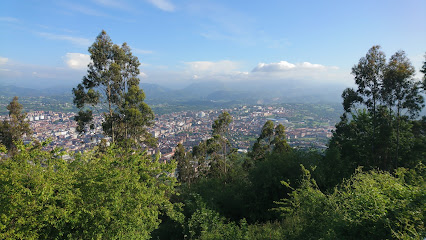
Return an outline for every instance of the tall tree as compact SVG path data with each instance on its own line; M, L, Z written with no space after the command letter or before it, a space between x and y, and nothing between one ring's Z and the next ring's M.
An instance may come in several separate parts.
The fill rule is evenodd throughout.
M376 45L369 49L365 57L362 57L359 61L359 63L352 68L352 73L355 77L355 81L358 87L356 92L358 96L353 95L354 90L347 90L348 94L347 96L351 98L351 100L359 102L366 105L368 109L373 115L373 140L371 145L373 154L374 154L375 141L376 129L376 116L378 104L381 99L380 90L383 80L384 71L386 66L386 58L384 53L380 50L380 46ZM346 104L350 106L353 103L349 103L347 99L345 99Z
M274 134L275 134L274 138L272 142L273 146L273 152L280 153L282 153L290 151L291 147L287 144L285 133L285 128L282 124L278 124L275 128L275 130Z
M91 109L96 108L106 111L104 114L103 130L106 135L111 137L112 142L118 141L133 145L143 143L150 145L154 145L153 137L148 133L147 128L153 124L154 115L151 109L144 101L145 95L142 89L139 88L139 69L140 63L137 57L132 55L131 50L125 42L121 47L113 43L105 31L102 31L89 49L91 56L91 62L88 66L88 70L87 74L79 85L73 89L74 97L74 103L80 110L75 119L78 123L77 131L82 132L86 130L88 123L92 128L93 113Z
M397 168L399 152L400 130L400 121L403 109L407 110L411 117L416 117L424 106L424 101L423 97L420 93L421 82L413 79L415 72L414 68L409 60L406 56L404 51L398 51L391 57L384 74L383 85L381 89L382 91L382 98L389 107L389 110L392 111L392 108L396 108L397 130L397 143L395 164Z
M423 84L422 82L423 88L423 90L426 91L426 53L425 56L425 60L423 64L422 69L420 71L424 74L423 79Z
M251 158L255 161L257 161L263 159L267 153L271 151L271 142L273 141L274 131L274 125L273 121L269 120L267 121L266 121L262 128L260 136L258 137L256 141L253 145L252 150L249 154Z
M403 51L399 51L392 55L387 64L383 52L379 51L379 46L373 46L364 58L360 59L359 64L354 67L352 72L355 76L355 81L358 87L356 91L352 89L347 89L342 93L344 112L340 123L336 125L336 130L330 142L329 154L327 156L337 156L342 163L342 173L348 175L359 165L369 168L377 168L390 171L399 166L405 166L409 164L400 160L407 160L407 153L414 151L413 144L416 140L412 137L413 133L410 129L411 124L410 119L416 117L424 106L424 100L421 94L421 82L414 79L415 70ZM367 108L360 111L359 106ZM351 113L350 119L346 113ZM335 153L338 148L339 154Z
M289 151L290 147L287 143L285 135L285 128L282 124L278 124L274 129L274 124L272 120L268 120L262 128L261 133L256 142L254 143L253 148L249 155L255 161L264 159L268 153L275 152L280 152L280 153Z
M26 113L22 112L23 106L18 102L18 98L16 95L7 107L9 111L9 118L0 123L0 143L6 146L7 149L13 151L16 147L15 143L21 139L24 134L28 135L32 133L31 129L28 122L25 119L27 115Z
M224 171L226 174L227 170L226 160L227 150L227 146L229 143L227 136L229 126L232 122L233 121L232 116L226 111L219 115L218 119L215 120L212 126L213 132L213 139L217 139L222 148L222 155L224 163Z
M191 154L190 152L186 152L184 147L180 142L175 149L175 153L173 157L177 164L178 175L177 179L183 183L187 183L189 187L190 186L192 181L195 177L195 171L194 167L191 162L192 158Z

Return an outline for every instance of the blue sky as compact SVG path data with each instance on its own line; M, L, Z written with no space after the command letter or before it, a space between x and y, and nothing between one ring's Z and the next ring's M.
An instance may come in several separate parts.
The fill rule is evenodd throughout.
M72 86L78 83L85 74L87 64L90 60L87 49L104 28L116 44L127 42L141 62L141 81L177 87L193 82L214 80L239 82L250 81L300 81L304 83L332 83L350 85L354 78L350 75L351 67L375 44L381 45L388 58L399 49L405 50L416 69L420 68L426 49L426 0L342 1L297 1L183 0L103 0L67 1L32 0L24 1L4 0L0 4L0 85L16 85L41 88L61 85Z

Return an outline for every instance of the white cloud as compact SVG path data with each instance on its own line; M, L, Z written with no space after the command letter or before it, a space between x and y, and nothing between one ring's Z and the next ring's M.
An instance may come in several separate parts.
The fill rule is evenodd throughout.
M308 62L304 62L299 65L301 68L314 69L324 69L327 68L323 65L317 64L313 64Z
M201 61L185 62L186 66L188 67L188 71L201 74L204 73L227 73L235 71L239 67L239 63L232 61L227 60L223 60L221 61L215 61L217 62L209 61Z
M281 61L277 63L260 63L251 71L254 72L281 72L290 71L311 70L337 70L338 68L339 67L331 66L327 66L319 64L315 64L308 62L297 63L293 64L286 61Z
M75 37L66 35L59 35L50 33L42 32L37 32L37 34L48 39L55 40L63 40L71 42L73 44L87 47L91 45L92 41L86 38Z
M0 57L0 65L6 64L7 63L9 59L4 57Z
M253 72L271 72L282 71L292 69L296 67L297 66L293 64L286 61L281 61L277 63L268 63L270 64L263 63L259 63L253 70Z
M341 83L348 84L352 81L349 70L344 71L335 66L328 66L320 64L315 64L308 62L295 63L291 63L286 61L281 61L274 63L259 63L250 73L249 79L268 80L283 80L287 79L313 83L313 82L320 83Z
M64 58L67 66L72 69L81 70L85 70L90 62L91 60L89 55L80 53L67 53Z
M140 72L139 76L142 78L147 78L148 76L146 73L142 72Z
M155 6L160 9L164 11L172 12L175 11L175 7L172 3L167 0L147 0L147 1Z

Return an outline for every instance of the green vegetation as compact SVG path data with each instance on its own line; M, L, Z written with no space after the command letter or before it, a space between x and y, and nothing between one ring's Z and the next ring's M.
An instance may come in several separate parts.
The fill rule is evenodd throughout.
M111 137L113 143L118 142L122 144L135 146L141 143L151 146L155 145L156 141L146 128L153 125L154 114L149 106L144 102L145 94L139 87L139 69L140 63L137 57L133 56L129 46L124 42L121 47L112 43L110 37L103 30L89 49L90 55L92 61L88 66L88 73L77 87L73 89L74 99L74 103L80 110L75 118L78 124L77 131L81 132L85 132L88 124L93 129L93 110L97 108L105 109L104 120L102 127L105 135Z
M42 111L65 112L77 112L77 108L72 104L72 99L73 99L71 94L67 94L60 96L43 96L37 97L31 96L23 97L19 97L20 101L24 108L27 112L38 111ZM10 101L9 97L0 96L0 115L4 115L8 113L6 107Z
M11 152L16 152L16 147L15 143L21 139L22 135L27 134L27 135L31 134L31 130L28 123L25 119L27 114L22 112L23 107L18 101L18 97L15 96L12 101L7 107L9 111L9 119L4 121L0 122L0 142Z
M174 213L174 205L169 201L170 195L174 193L175 179L169 174L175 167L171 164L161 164L153 160L143 152L126 150L112 146L103 151L96 150L80 155L73 156L73 161L63 160L61 151L57 150L51 152L43 151L41 145L27 145L17 144L19 151L14 156L3 158L0 163L0 239L149 239L150 234L160 223L159 216L166 213L171 217L179 216Z
M397 52L386 64L386 58L378 46L374 46L353 70L358 89L346 89L342 96L345 111L325 151L293 149L287 144L283 125L267 121L249 153L243 155L230 147L228 131L233 116L224 111L212 125L212 137L187 152L181 143L176 148L173 163L162 163L133 145L127 144L108 146L104 144L88 152L71 156L71 160L65 160L65 150L43 151L45 143L23 145L19 140L14 142L17 150L12 154L1 144L0 177L0 239L7 239L255 239L422 239L426 237L425 221L426 209L425 169L426 150L426 116L419 120L414 118L423 106L420 83L413 80L410 64L402 52ZM298 116L302 120L309 122L313 118ZM116 134L118 142L127 135ZM408 115L403 115L401 109L408 109ZM318 108L313 105L300 105L309 108Z

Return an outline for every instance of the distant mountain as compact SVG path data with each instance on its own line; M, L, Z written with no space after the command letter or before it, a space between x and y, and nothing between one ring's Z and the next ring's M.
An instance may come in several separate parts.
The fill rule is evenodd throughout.
M161 97L167 94L171 91L169 88L164 87L157 84L147 83L141 83L140 86L143 90L145 94L147 99L153 99Z
M345 87L337 85L314 85L302 86L296 81L278 82L270 82L266 84L260 81L256 82L246 82L242 83L236 82L226 83L218 81L209 81L207 82L196 82L177 90L171 89L167 87L151 83L141 83L141 87L145 93L147 102L150 104L195 102L193 101L204 102L208 101L214 102L269 103L283 102L292 103L341 103L341 93ZM0 96L10 97L17 96L27 97L46 96L72 96L72 87L61 87L42 89L40 90L15 86L0 86Z
M69 88L63 87L55 87L38 90L39 89L34 89L30 88L20 87L10 85L8 86L0 86L0 96L9 97L17 96L24 97L29 97L46 96L67 95L71 95L73 91Z
M225 84L223 82L215 81L210 81L208 82L201 82L193 83L186 87L180 90L177 90L173 91L172 96L179 99L183 98L186 99L190 98L195 99L206 99L208 95L214 92L219 91L226 90Z

